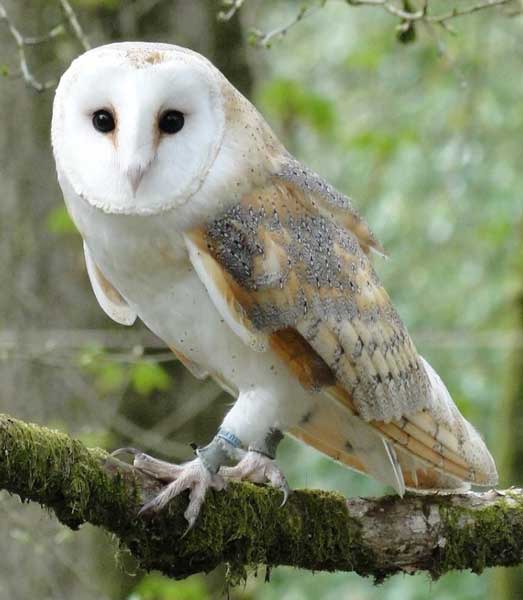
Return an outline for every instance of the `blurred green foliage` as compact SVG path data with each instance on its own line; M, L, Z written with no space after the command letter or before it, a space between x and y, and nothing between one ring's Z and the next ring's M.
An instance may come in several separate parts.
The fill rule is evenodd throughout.
M94 378L95 385L102 395L121 390L130 383L132 389L140 395L147 396L155 391L167 391L172 382L169 376L160 364L154 362L154 358L140 358L130 354L121 355L117 353L110 353L99 347L91 347L83 350L78 357L78 364Z
M155 574L145 576L127 600L212 600L202 578L197 577L192 577L186 580L178 582L173 581Z
M47 215L46 224L48 231L56 235L75 234L79 234L72 220L67 211L66 207L62 203L60 205L51 210Z
M284 79L274 79L264 86L260 99L266 107L268 112L285 123L306 123L319 133L329 134L335 125L335 114L333 105L327 98L315 93L297 81Z
M167 391L171 382L168 375L158 363L141 361L131 365L131 379L132 385L137 393L145 396L154 391Z

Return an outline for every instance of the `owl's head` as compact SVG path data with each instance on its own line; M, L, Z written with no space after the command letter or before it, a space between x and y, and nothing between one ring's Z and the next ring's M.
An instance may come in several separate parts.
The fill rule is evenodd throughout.
M135 214L156 214L184 202L199 190L215 160L223 139L225 122L223 86L226 79L202 56L177 46L134 42L108 45L89 51L76 59L62 77L56 93L53 111L52 142L59 175L65 177L76 193L92 205L110 213Z

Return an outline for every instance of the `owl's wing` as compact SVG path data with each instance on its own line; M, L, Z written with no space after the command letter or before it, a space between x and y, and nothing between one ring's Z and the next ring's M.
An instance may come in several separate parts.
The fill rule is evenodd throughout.
M494 463L479 436L460 414L441 381L419 355L362 247L373 247L372 237L361 220L341 222L339 213L331 213L316 199L316 191L308 192L308 186L277 176L204 225L187 233L186 240L192 262L222 317L247 344L260 351L270 346L305 388L319 392L368 424L379 437L398 449L398 456L389 457L393 464L402 456L401 468L408 473L414 487L441 486L438 476L414 476L420 462L432 471L450 474L454 482L465 481L491 485L496 476ZM316 439L318 447L329 440L328 419L315 433L305 425L296 437Z
M348 197L337 190L316 173L300 163L291 156L285 156L274 178L300 193L302 203L310 210L338 223L342 227L350 231L357 239L362 250L368 255L371 251L381 255L385 254L383 247L366 222L359 214Z
M84 240L84 253L87 271L95 295L101 307L108 316L119 324L130 326L134 323L137 317L136 312L131 309L126 301L100 270L93 259L90 250Z
M299 188L275 179L264 188L255 190L204 227L187 234L189 253L195 268L224 319L243 340L256 349L264 350L268 343L277 348L279 343L287 347L303 338L317 358L314 372L299 374L307 387L321 387L326 383L340 382L351 396L359 414L366 420L379 419L385 421L418 411L427 406L430 397L428 377L421 366L413 344L354 233L314 210ZM297 361L304 354L300 347Z

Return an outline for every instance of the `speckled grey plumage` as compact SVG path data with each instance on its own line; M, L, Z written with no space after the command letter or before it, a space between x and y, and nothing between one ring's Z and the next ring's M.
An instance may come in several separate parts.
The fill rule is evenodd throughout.
M205 230L208 249L238 285L252 295L252 301L246 309L249 318L256 329L269 333L290 327L299 332L329 366L338 381L350 394L362 417L387 421L418 411L429 403L429 382L412 342L399 316L393 307L355 234L328 218L304 209L285 189L256 192L238 204L220 214Z

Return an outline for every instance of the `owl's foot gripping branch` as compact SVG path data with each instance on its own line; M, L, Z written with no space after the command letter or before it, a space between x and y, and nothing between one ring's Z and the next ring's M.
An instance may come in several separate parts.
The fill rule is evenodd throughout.
M490 566L508 566L521 563L523 555L523 491L519 489L450 495L413 495L367 499L357 498L348 500L339 495L315 490L298 490L291 495L285 506L281 507L281 492L272 488L245 483L231 483L224 491L210 490L195 526L185 537L187 496L183 494L173 499L164 510L149 516L137 514L143 503L156 496L161 488L157 479L114 458L102 450L88 448L64 434L1 415L0 420L0 488L53 509L61 522L74 529L87 521L115 534L145 569L157 569L169 576L181 578L200 571L208 572L222 562L230 562L237 573L251 565L289 565L312 570L351 571L380 580L397 572L428 571L434 578L454 569L470 569L477 573Z
M195 448L196 458L181 465L174 464L154 458L134 448L121 448L112 452L111 457L115 458L127 453L133 456L133 467L140 472L157 480L164 487L157 495L143 504L138 514L143 515L161 511L177 496L184 491L189 491L189 503L184 513L188 525L184 537L197 521L208 489L223 490L229 481L249 481L257 483L268 483L283 492L282 506L287 501L290 491L286 478L274 461L275 449L283 437L279 430L271 430L261 447L249 446L248 450L241 449L241 441L231 432L220 429L212 441L203 448ZM224 466L231 460L237 463L233 468Z

